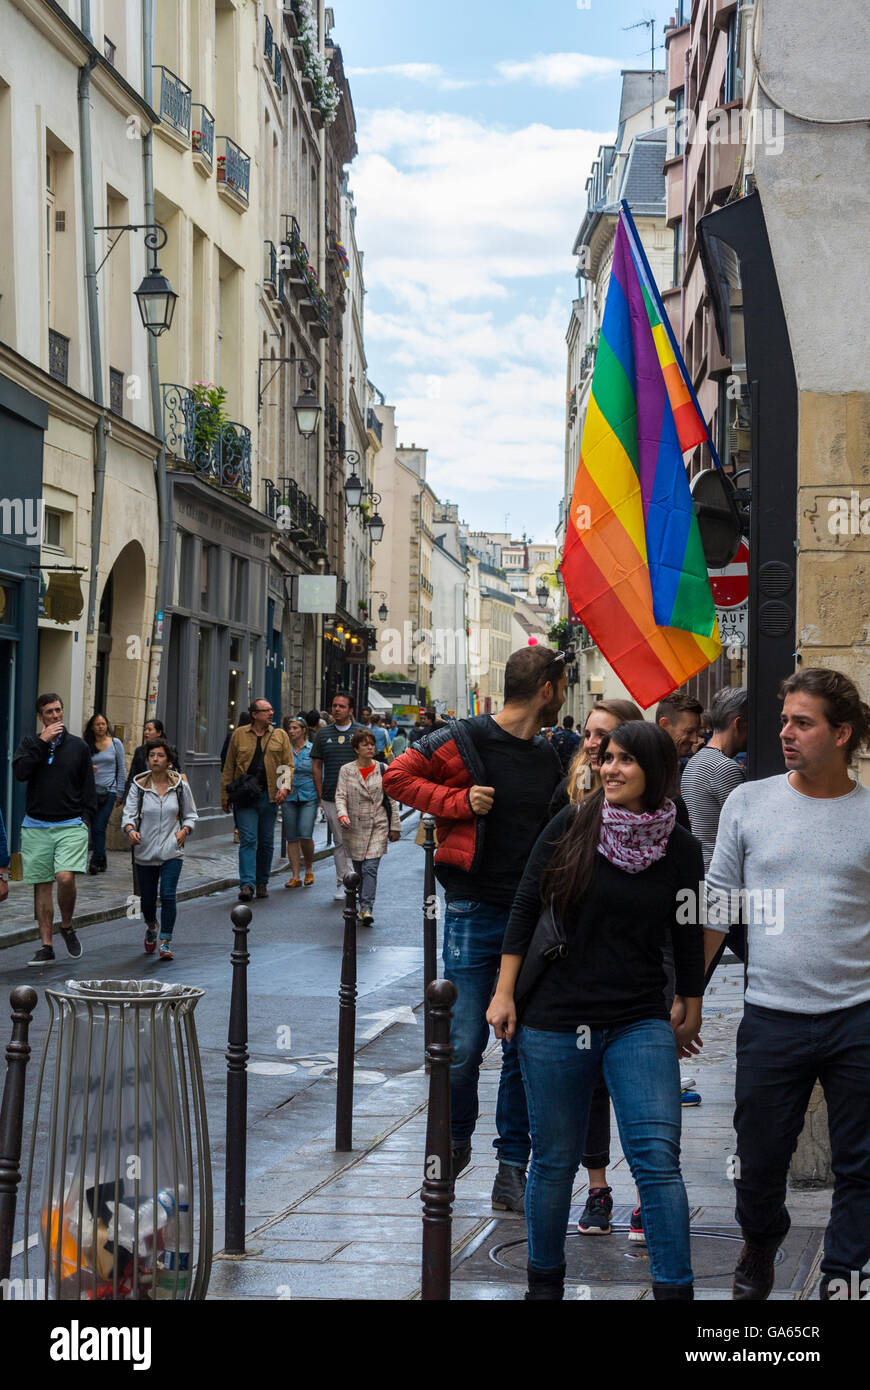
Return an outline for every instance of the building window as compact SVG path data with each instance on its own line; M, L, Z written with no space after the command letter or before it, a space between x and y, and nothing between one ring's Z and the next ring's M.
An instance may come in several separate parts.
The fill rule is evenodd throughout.
M674 118L675 144L674 149L675 157L682 157L685 151L685 134L686 128L685 105L685 90L681 88L674 96Z
M110 385L110 410L118 416L123 416L124 386L124 373L118 369L110 367L109 375Z
M674 241L673 274L672 284L674 288L681 286L682 282L682 251L683 247L682 232L682 220L678 220L675 224L674 229Z
M176 533L173 596L173 607L191 608L190 596L193 573L193 538L190 534L179 531Z
M201 753L208 753L209 715L210 668L212 629L200 627L198 631L196 716L194 734L194 751Z
M210 601L213 597L216 555L216 546L203 544L201 550L200 579L200 609L204 612L210 611L216 606Z
M45 507L43 523L43 546L58 550L62 549L62 512Z
M244 638L239 635L231 635L229 647L230 651L230 664L228 688L227 729L232 730L237 727L240 712L246 708L248 702L245 697L245 679L243 666Z
M232 554L230 564L230 615L232 621L245 623L247 619L247 575L248 565L247 560Z
M727 30L726 63L723 88L723 102L727 103L739 100L742 93L742 75L739 68L738 25L738 13L736 10L730 17Z

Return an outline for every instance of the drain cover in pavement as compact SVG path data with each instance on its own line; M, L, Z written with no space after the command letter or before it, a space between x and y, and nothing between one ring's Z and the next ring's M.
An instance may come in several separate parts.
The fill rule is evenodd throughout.
M610 1236L587 1237L569 1229L566 1242L566 1280L572 1282L636 1285L650 1280L649 1256L645 1247L627 1242L627 1223L615 1225ZM525 1282L529 1243L512 1222L495 1221L484 1234L484 1239L454 1267L453 1278L459 1280ZM691 1240L691 1258L696 1284L702 1287L729 1288L743 1239L735 1228L692 1227ZM792 1228L777 1256L776 1283L778 1290L802 1289L811 1269L823 1235L819 1230Z

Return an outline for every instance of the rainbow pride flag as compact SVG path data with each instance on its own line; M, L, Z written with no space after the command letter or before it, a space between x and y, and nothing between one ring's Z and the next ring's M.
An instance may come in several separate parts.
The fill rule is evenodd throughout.
M682 454L709 438L627 207L623 205L616 232L612 268L581 445L581 455L567 527L560 575L571 604L610 665L639 704L646 709L715 661L722 651L713 598Z

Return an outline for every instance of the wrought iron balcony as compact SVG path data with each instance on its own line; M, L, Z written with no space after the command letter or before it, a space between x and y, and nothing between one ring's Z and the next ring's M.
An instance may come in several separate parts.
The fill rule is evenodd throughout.
M271 297L275 297L279 291L279 273L277 269L277 252L274 243L270 241L264 241L264 287Z
M251 498L251 438L249 429L238 422L221 420L211 404L197 400L192 389L176 384L165 384L163 388L163 425L166 448L179 465L186 467L215 487L229 492L248 503Z
M66 385L68 381L69 338L53 329L49 329L49 374L55 379Z
M273 35L273 27L267 15L265 18L265 29L264 52L266 57L270 64L273 63L274 44Z
M374 409L370 407L367 411L366 426L367 430L375 436L379 443L382 443L383 428L382 423L376 415Z
M285 215L284 242L282 248L282 260L288 279L288 287L300 300L300 311L313 330L316 337L327 337L329 332L329 304L325 291L320 287L316 271L311 261L307 246L302 239L299 224L293 215Z
M280 50L276 42L274 50L273 69L275 83L278 89L279 96L283 91L283 62Z
M154 71L160 73L160 88L159 113L162 121L182 136L190 139L191 117L191 89L169 69L161 65L154 65Z
M249 196L250 158L229 136L218 136L219 150L217 161L217 179L247 204Z
M213 115L204 104L194 104L192 108L194 125L191 133L192 149L212 169L214 161L214 141L215 123Z

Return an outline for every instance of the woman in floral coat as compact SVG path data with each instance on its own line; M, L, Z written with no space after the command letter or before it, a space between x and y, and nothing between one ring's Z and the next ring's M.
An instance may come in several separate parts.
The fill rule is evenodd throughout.
M389 842L400 839L401 825L396 805L383 793L381 765L376 761L376 741L370 729L357 730L352 739L356 760L340 768L335 797L335 803L339 821L344 829L344 845L361 880L359 895L361 925L370 927L373 923L373 908L377 884L377 876L380 859L386 853Z

